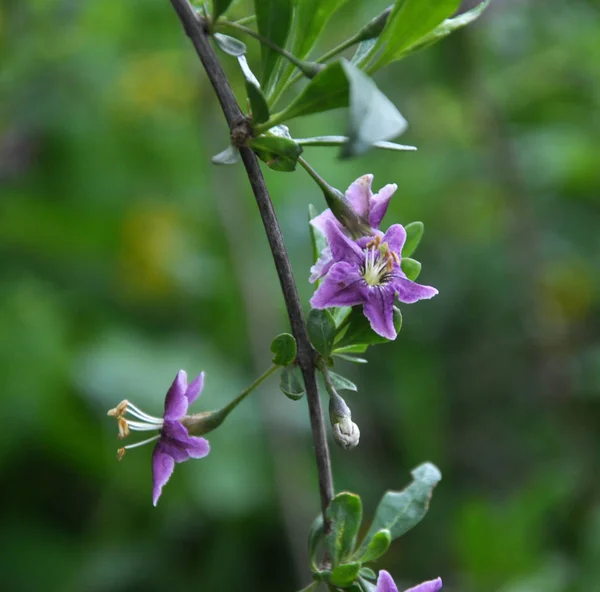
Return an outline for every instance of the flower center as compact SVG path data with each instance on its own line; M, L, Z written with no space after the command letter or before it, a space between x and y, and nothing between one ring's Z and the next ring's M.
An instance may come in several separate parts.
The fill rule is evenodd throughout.
M131 431L160 431L165 421L161 418L155 417L145 413L127 400L123 400L117 407L109 410L106 415L117 419L119 433L117 438L122 439L128 436ZM117 459L121 460L126 450L140 446L154 441L160 438L160 433L151 438L119 448L117 452ZM128 414L136 419L124 418Z
M400 259L397 253L389 249L388 243L381 243L381 236L377 236L367 244L365 250L365 261L361 271L363 278L369 286L377 286L386 284L391 278L394 262L400 265Z

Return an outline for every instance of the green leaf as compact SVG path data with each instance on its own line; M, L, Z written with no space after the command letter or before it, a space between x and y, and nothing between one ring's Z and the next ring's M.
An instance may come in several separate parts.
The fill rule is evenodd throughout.
M302 152L302 147L297 144L291 139L279 136L269 135L263 135L252 139L250 145L252 149L262 161L266 163L272 169L285 172L290 172L295 170L298 158Z
M292 400L299 400L304 394L305 390L300 376L300 372L297 367L291 365L283 368L281 373L280 382L280 389L286 396Z
M369 361L364 358L357 357L335 352L335 350L334 349L333 356L334 356L344 360L347 361L354 363L364 364L369 363L367 362Z
M354 559L362 563L374 561L387 552L392 540L390 531L386 529L382 529L374 534L363 552L355 554Z
M338 374L333 372L329 372L329 376L334 387L338 391L343 390L358 391L357 386L353 382L346 378Z
M454 13L459 7L461 0L396 0L394 7L383 32L378 38L375 47L375 51L380 50L367 71L372 72L393 61L403 54L405 50L436 28L439 24Z
M220 15L224 14L226 12L232 1L233 0L213 0L213 23L216 22Z
M246 45L236 38L220 33L214 33L213 37L218 47L224 52L230 55L237 57L245 54L247 50Z
M359 574L361 577L369 579L374 580L377 578L377 574L371 569L367 567L361 567Z
M360 67L367 62L369 57L372 53L377 43L377 38L374 38L363 41L359 44L355 53L351 59L351 63L359 67Z
M422 238L424 231L424 227L423 223L419 221L414 221L405 226L406 236L406 240L402 250L402 257L410 257L416 250Z
M348 106L349 102L349 83L341 61L330 64L315 76L286 109L276 115L278 121L285 121L297 117Z
M407 122L394 105L377 87L373 80L358 68L347 61L342 62L350 87L350 108L348 128L349 141L342 148L342 156L351 156L364 153L376 142L389 140L403 133L407 127Z
M414 281L418 278L422 266L420 262L411 258L402 258L401 265L402 270L406 275L409 280Z
M274 355L272 360L274 364L286 366L292 363L295 359L297 351L296 339L290 334L284 333L275 337L272 342L270 348L271 351Z
M459 29L466 26L476 20L484 11L490 3L491 0L486 0L470 10L463 13L456 17L445 20L432 31L405 50L402 57L407 54L430 46L444 38Z
M389 342L389 340L379 335L373 331L368 320L364 315L362 306L354 306L348 318L348 325L347 329L341 336L335 345L335 351L340 351L340 348L344 353L348 352L347 346L364 345L370 345ZM402 325L402 316L400 310L394 306L394 325L398 333Z
M331 585L346 588L354 582L358 576L361 567L360 563L352 563L341 565L333 569L329 578L329 582Z
M350 345L341 347L337 347L337 345L333 351L333 354L338 355L350 353L363 353L367 350L368 346L367 344L356 344L354 345Z
M292 17L292 0L256 0L254 1L257 24L259 34L271 41L280 48L284 48L289 33ZM271 84L278 62L282 59L279 53L274 51L264 44L261 44L261 55L262 73L261 78L262 86L267 89L271 89Z
M317 564L315 556L319 545L322 541L324 536L324 523L322 514L319 514L312 524L309 532L308 543L308 550L312 571L318 571Z
M412 471L413 482L404 491L388 491L381 500L376 511L372 524L359 549L358 554L364 554L369 546L371 540L379 530L388 529L393 540L401 536L420 522L427 512L431 496L434 488L441 479L441 472L432 463L424 463Z
M348 0L296 0L295 4L296 10L294 24L294 28L297 33L293 45L292 53L300 59L305 58L310 51L329 20L333 15Z
M358 495L347 492L342 492L334 497L327 508L326 514L331 523L331 532L325 536L325 543L334 568L338 566L348 557L352 554L362 519L362 502Z
M268 106L265 98L260 88L254 83L246 79L246 89L252 113L252 123L258 124L267 121L270 115Z
M347 136L317 136L317 137L293 139L299 144L303 146L316 146L321 147L342 146L348 143L349 139ZM373 147L381 149L399 151L414 151L418 150L415 146L405 145L384 141L378 141L373 143Z
M310 222L311 221L320 214L313 205L309 204L308 208L309 214L309 229L313 251L313 262L317 261L322 251L327 245L327 241L324 235L315 227Z
M308 314L307 323L308 334L313 345L318 352L325 357L329 356L332 350L336 330L334 318L328 310L311 309Z
M237 163L240 159L240 155L238 149L237 149L231 145L226 148L226 149L219 153L215 155L211 158L211 162L216 165L231 165Z

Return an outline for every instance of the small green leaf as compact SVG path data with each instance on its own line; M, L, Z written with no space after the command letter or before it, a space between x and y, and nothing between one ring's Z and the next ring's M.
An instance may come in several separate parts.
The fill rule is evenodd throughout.
M290 172L295 170L298 158L302 152L302 147L297 144L291 139L279 136L269 135L262 135L251 140L250 145L252 149L262 161L266 163L272 169L285 172Z
M215 155L211 158L211 162L216 165L231 165L237 163L240 159L240 155L238 149L237 149L231 145L221 152Z
M315 556L319 545L323 540L324 534L324 523L322 514L319 514L313 522L309 532L308 543L308 550L312 571L318 571L317 564Z
M356 345L351 345L340 347L338 349L337 345L333 351L333 354L338 355L350 353L363 353L367 350L368 346L367 344L354 344Z
M308 315L307 322L308 333L311 341L316 350L322 355L326 357L330 355L332 349L336 331L335 322L330 312L326 310L311 309Z
M369 361L363 358L352 356L335 352L335 349L333 354L334 356L349 362L363 364L369 363L367 362Z
M270 115L268 106L265 98L260 88L254 83L246 79L246 89L252 113L252 122L256 124L262 123L268 120Z
M310 203L308 207L309 213L309 228L312 246L313 248L313 262L317 261L323 249L327 247L327 241L325 237L310 221L317 217L319 214L315 207Z
M378 506L370 528L359 548L358 554L364 554L369 546L371 540L378 531L385 529L389 530L393 540L401 536L420 522L427 513L431 496L434 488L441 479L441 472L432 463L424 463L412 471L413 482L404 491L389 491L385 493Z
M364 153L376 142L389 140L403 133L407 127L407 122L394 105L377 87L373 80L358 68L347 61L341 61L350 85L350 108L348 130L349 141L343 146L342 156L351 156Z
M321 147L342 146L348 143L349 139L347 136L317 136L317 137L294 139L298 144L305 146L316 146ZM373 143L373 147L381 149L397 151L414 151L418 150L415 146L405 145L384 141L378 141Z
M456 17L445 20L432 31L420 39L415 43L406 49L400 57L421 49L428 47L459 29L466 26L476 20L484 11L490 3L491 0L486 0L470 10L463 13Z
M333 372L329 372L329 376L334 387L338 391L343 390L358 391L357 386L353 382L346 378L338 374Z
M406 275L409 280L414 281L418 278L422 266L420 262L411 258L402 258L401 265L402 270Z
M407 48L414 44L437 27L441 23L458 9L461 0L396 0L391 14L388 19L386 26L382 34L378 37L374 52L380 50L367 70L371 72L397 59Z
M237 57L245 54L247 50L246 45L236 38L220 33L214 33L214 39L218 47L224 52L230 55Z
M364 563L374 561L383 555L388 549L392 540L390 531L386 529L382 529L373 535L364 552L357 554L353 557L359 562Z
M283 333L274 338L271 344L270 349L274 355L272 360L274 364L286 366L292 363L295 359L297 351L297 347L295 338L291 334Z
M289 32L292 19L292 0L254 0L258 31L260 35L268 39L280 48L284 48ZM282 58L280 54L261 43L262 70L261 81L268 94L278 64Z
M299 400L304 394L305 390L300 376L300 372L297 367L291 365L283 368L281 373L280 384L280 389L286 396L292 400Z
M359 44L355 53L351 59L351 63L359 67L368 61L369 56L373 53L375 46L377 43L377 38L367 39Z
M339 352L340 348L344 353L348 352L347 346L364 345L371 345L388 342L389 340L379 335L371 328L370 323L364 315L362 306L354 306L348 318L348 324L347 329L340 337L335 345L335 350ZM394 306L393 316L394 314L394 326L399 333L402 325L402 316L400 310Z
M216 22L220 15L224 14L227 10L232 1L233 0L213 0L213 23Z
M362 519L362 502L358 495L347 492L342 492L334 497L327 509L327 517L331 522L331 532L325 536L325 543L334 568L338 566L348 557L352 554Z
M362 577L368 579L374 580L377 578L377 574L371 569L367 567L361 567L359 574Z
M422 238L424 231L424 227L423 223L419 221L414 221L405 226L406 236L406 240L402 250L402 257L410 257L416 250Z
M333 569L329 578L329 583L334 586L345 588L349 587L357 578L361 567L360 563L352 563L341 565Z

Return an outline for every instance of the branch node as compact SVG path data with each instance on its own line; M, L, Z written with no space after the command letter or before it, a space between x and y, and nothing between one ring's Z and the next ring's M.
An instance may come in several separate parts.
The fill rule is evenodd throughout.
M239 148L245 146L248 140L253 137L253 132L249 118L245 117L238 120L232 125L231 132L231 142L234 147Z

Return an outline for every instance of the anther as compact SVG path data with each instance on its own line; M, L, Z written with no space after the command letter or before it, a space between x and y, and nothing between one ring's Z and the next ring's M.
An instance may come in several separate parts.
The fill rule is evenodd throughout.
M116 456L118 461L122 460L123 456L125 455L126 449L124 448L120 448L117 450L117 454Z
M128 436L130 432L129 427L127 422L123 417L119 417L118 419L119 439L122 439Z
M127 400L123 400L114 408L109 410L107 413L108 416L113 417L120 417L125 413L127 408L128 402Z

